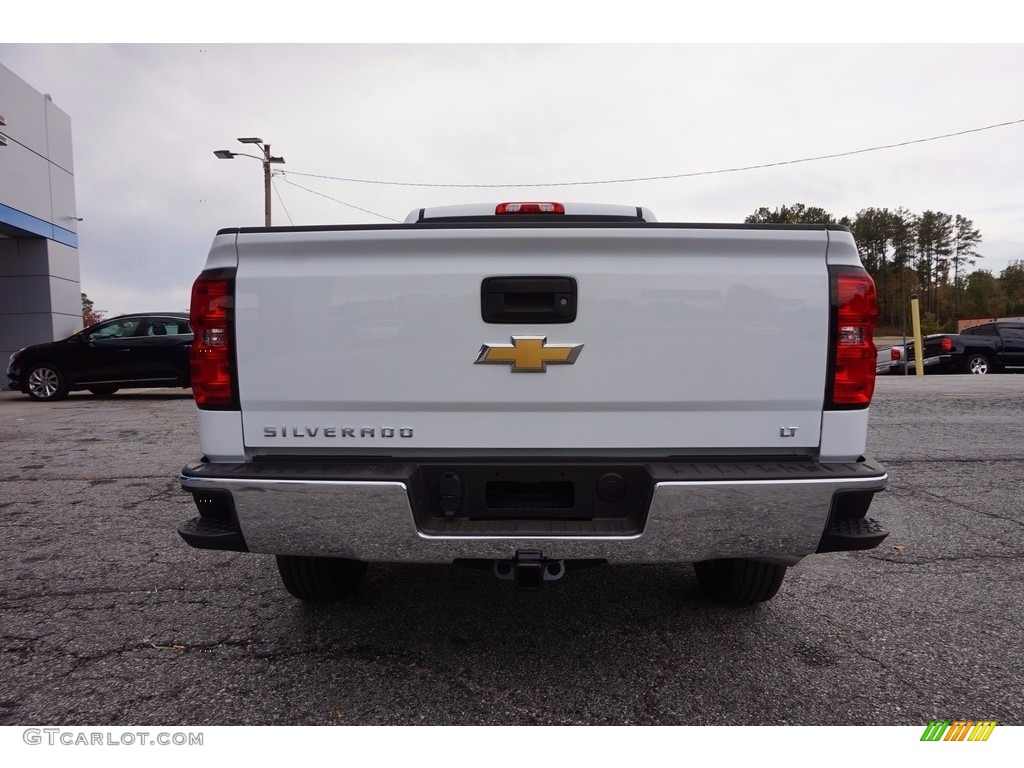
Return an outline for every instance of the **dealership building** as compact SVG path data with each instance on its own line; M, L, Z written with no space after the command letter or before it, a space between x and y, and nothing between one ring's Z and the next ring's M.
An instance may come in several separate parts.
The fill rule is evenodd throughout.
M9 355L21 347L65 337L82 328L82 309L70 116L55 106L50 96L39 92L0 63L0 361L5 369ZM0 388L6 388L6 377L0 377Z

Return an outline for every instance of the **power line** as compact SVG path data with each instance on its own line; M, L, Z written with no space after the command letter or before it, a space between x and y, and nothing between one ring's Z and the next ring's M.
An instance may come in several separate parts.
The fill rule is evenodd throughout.
M394 186L440 188L512 188L580 186L667 180L724 174L791 165L844 157L936 141L1024 123L1023 118L1015 120L924 138L804 158L705 171L643 177L561 182L497 184L439 183L407 182L351 178L280 170L281 175L292 175L355 183Z
M284 174L283 170L277 172L282 175L282 181L311 193L325 198L354 209L392 222L401 223L400 221L391 217L374 212L346 202L317 191L308 188L283 178ZM311 175L309 174L297 174L300 175Z
M272 177L271 181L273 188L284 211L289 221L289 224L294 225L294 223L286 207L283 199L279 191L278 187ZM272 175L277 175L276 173Z

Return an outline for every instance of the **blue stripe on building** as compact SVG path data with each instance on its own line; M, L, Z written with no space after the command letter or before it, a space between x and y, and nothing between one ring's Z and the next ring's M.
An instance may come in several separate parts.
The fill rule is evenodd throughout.
M79 247L77 234L68 230L0 203L0 223L19 229L29 234L40 236L75 248Z

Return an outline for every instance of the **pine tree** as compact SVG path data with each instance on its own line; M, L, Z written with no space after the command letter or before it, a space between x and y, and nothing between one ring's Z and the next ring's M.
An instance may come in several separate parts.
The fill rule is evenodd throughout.
M954 218L951 260L953 267L953 299L952 308L954 318L958 318L959 297L963 290L964 284L961 275L966 272L966 267L974 265L981 256L977 249L982 239L980 231L974 227L973 221L958 214Z

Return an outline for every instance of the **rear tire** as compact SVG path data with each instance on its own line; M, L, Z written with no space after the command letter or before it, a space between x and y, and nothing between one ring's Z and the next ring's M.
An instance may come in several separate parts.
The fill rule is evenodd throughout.
M992 368L989 360L985 355L978 353L972 353L967 358L965 364L965 372L969 374L982 375L987 374L992 372Z
M746 559L722 559L698 562L694 564L698 585L708 597L719 602L734 605L750 605L770 600L778 592L788 568L784 566Z
M88 391L98 397L104 397L112 395L118 391L118 387L112 386L104 386L102 387L90 387Z
M349 597L356 592L363 582L367 571L367 563L356 560L321 557L295 556L278 555L276 559L279 572L284 586L291 595L303 601L313 603L328 603L338 601Z

